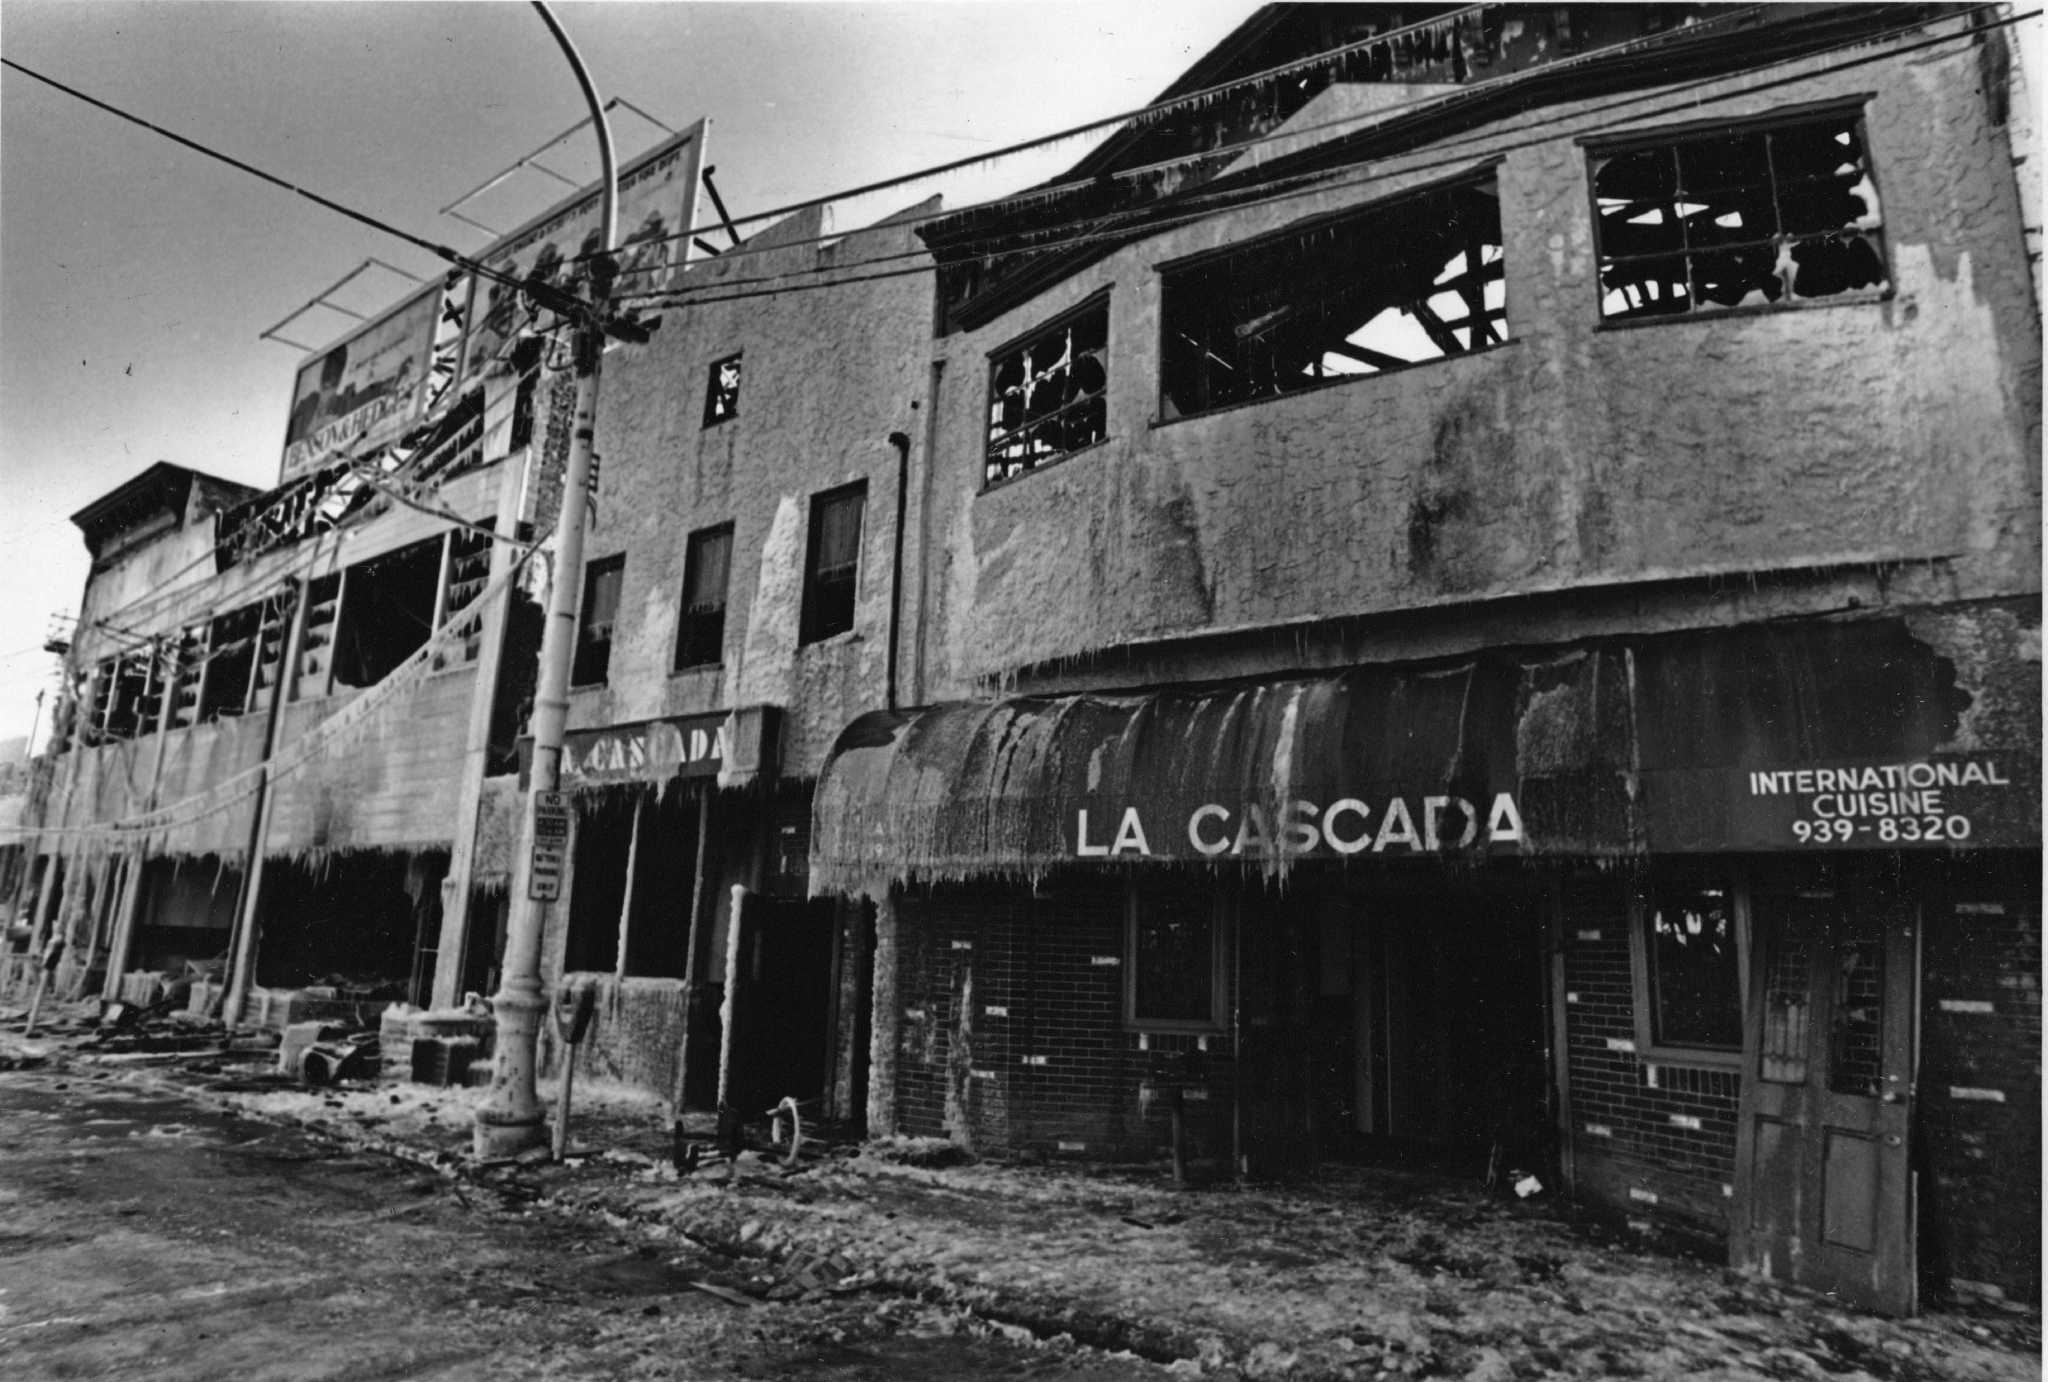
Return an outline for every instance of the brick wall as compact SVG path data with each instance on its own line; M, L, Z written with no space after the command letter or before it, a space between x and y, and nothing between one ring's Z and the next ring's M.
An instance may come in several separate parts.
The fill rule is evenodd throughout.
M1645 1061L1636 1050L1626 882L1620 875L1602 874L1566 879L1561 897L1569 1087L1568 1132L1573 1144L1578 1193L1583 1199L1626 1215L1631 1220L1692 1235L1724 1236L1734 1175L1739 1083L1734 1070Z
M1098 876L1042 886L1035 894L1019 884L910 893L900 899L896 977L901 1024L897 1053L897 1129L909 1134L952 1137L983 1152L1010 1151L1115 1158L1160 1156L1168 1145L1170 1121L1162 1061L1172 1053L1200 1047L1201 1035L1129 1031L1123 1023L1124 895L1121 878ZM1192 1154L1200 1158L1228 1151L1230 1075L1226 1035L1210 1035L1200 1069L1182 1078Z
M2041 1152L2041 914L2037 856L2005 869L1979 867L1955 879L1947 896L1927 906L1924 916L1921 1031L1916 1162L1919 1173L1922 1262L1931 1285L1991 1286L2017 1299L2036 1299L2040 1290Z

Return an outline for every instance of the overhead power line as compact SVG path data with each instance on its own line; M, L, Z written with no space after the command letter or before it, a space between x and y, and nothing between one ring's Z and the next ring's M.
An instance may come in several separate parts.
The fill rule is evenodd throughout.
M1483 155L1507 153L1552 140L1558 136L1525 137L1534 129L1584 121L1647 102L1668 102L1687 91L1737 80L1725 74L1616 100L1592 109L1561 112L1521 124L1510 139L1484 134L1448 141L1412 155L1391 155L1376 168L1346 176L1322 169L1277 179L1274 190L1252 198L1237 190L1192 193L1172 203L1173 211L1140 224L1100 229L1101 215L1082 217L1023 232L1003 232L949 246L971 253L1018 255L1055 252L1079 245L1154 235L1230 210L1247 210L1469 165ZM929 249L917 249L745 278L724 279L715 284L621 294L619 300L651 306L694 306L753 299L935 272ZM1940 46L1965 43L1986 32L2040 17L2045 11L2037 9L1957 32L1883 49L1701 97L1631 112L1631 121L1698 112L1704 107ZM962 214L956 211L816 239L843 240L866 233ZM1926 27L1925 20L1873 34L1866 42L1883 43ZM866 275L851 271L906 260L922 262ZM1377 120L1407 109L1398 107L1368 117ZM785 242L758 252L771 253L801 242ZM1989 4L1954 17L2001 8ZM982 205L993 208L1017 199L1005 198ZM1293 137L1310 131L1295 129L1276 137Z
M163 127L8 58L0 56L0 65L18 72L86 104L166 138L186 148L245 173L359 223L406 242L464 270L515 287L525 286L516 278L493 269L454 250L303 187L238 158Z

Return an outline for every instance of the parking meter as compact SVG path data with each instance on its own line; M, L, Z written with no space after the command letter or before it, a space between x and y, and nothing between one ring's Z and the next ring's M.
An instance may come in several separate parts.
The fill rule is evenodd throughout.
M594 1013L595 988L589 985L577 985L565 981L558 986L553 1010L556 1032L565 1044L562 1059L560 1100L554 1131L552 1159L559 1163L565 1157L576 1058L580 1043L586 1034Z

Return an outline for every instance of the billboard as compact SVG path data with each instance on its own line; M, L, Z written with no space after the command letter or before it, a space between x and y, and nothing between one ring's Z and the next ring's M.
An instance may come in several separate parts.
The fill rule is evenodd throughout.
M621 172L618 206L619 293L641 293L669 288L680 275L695 213L705 122L700 121L626 166ZM489 268L519 281L533 275L579 296L587 293L586 275L578 257L598 249L600 198L594 188L577 194L498 242L479 258ZM510 346L527 321L519 290L501 281L478 279L471 315L464 389L511 375Z
M442 295L438 287L420 294L307 362L299 369L289 414L280 484L317 470L347 448L379 445L395 439L421 417L426 399Z

